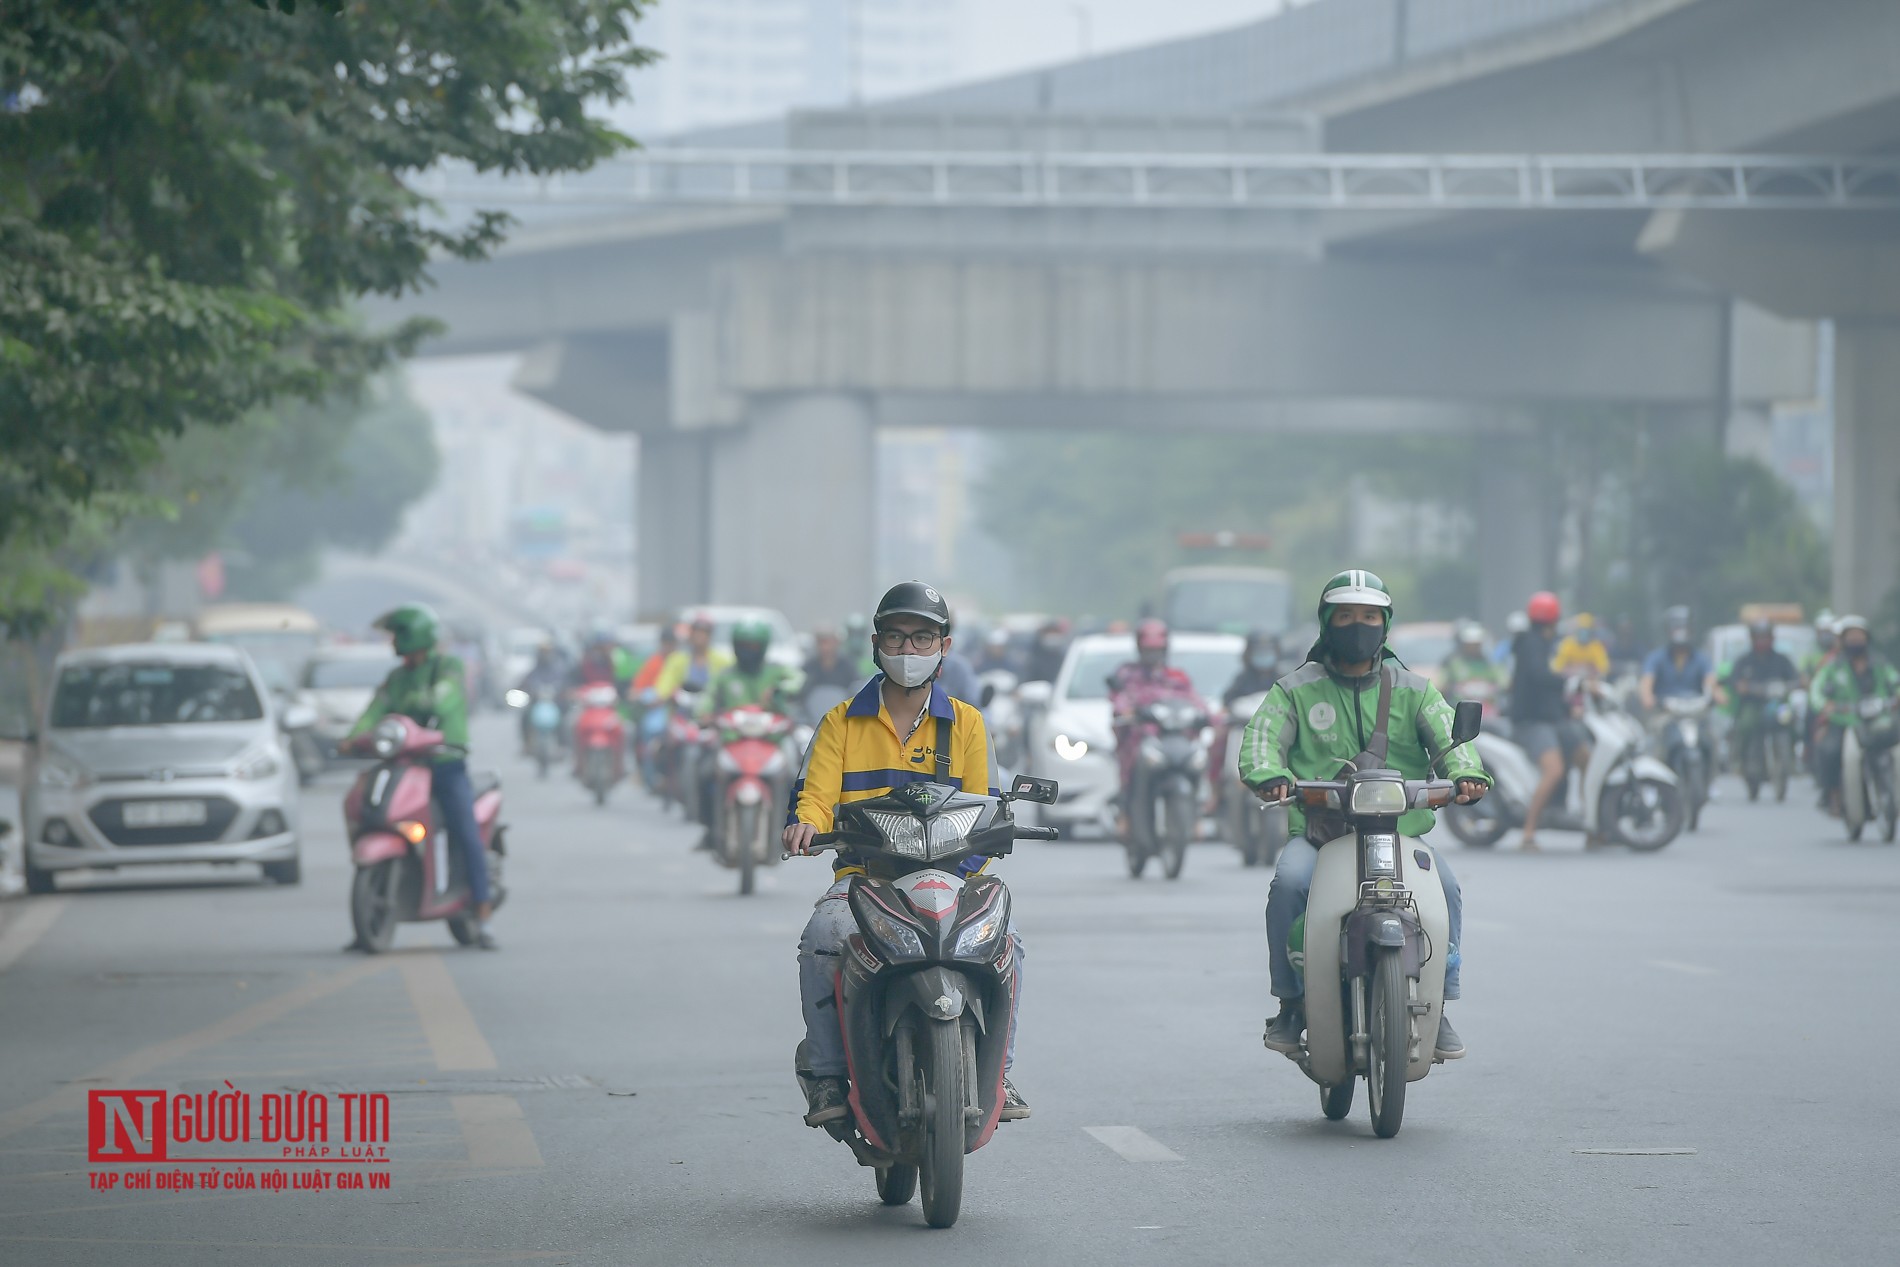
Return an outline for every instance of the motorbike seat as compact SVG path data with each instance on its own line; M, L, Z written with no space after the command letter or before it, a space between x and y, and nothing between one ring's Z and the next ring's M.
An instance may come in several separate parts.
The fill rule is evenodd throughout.
M499 776L495 771L481 770L470 772L470 779L473 796L478 798L490 791L498 789L502 783Z

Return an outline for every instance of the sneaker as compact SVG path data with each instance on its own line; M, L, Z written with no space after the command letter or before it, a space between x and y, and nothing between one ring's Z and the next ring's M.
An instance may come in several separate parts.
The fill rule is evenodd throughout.
M808 1126L819 1127L847 1116L850 1110L847 1100L846 1080L841 1077L810 1077L805 1084L809 1110L803 1119Z
M1279 1014L1270 1020L1262 1037L1265 1048L1287 1054L1296 1054L1304 1047L1301 1038L1304 1027L1303 1000L1298 999L1282 1000Z
M1031 1116L1031 1109L1007 1076L1003 1082L1004 1102L998 1121L1012 1121L1025 1119Z
M1448 1017L1441 1013L1441 1020L1434 1046L1434 1060L1445 1061L1460 1059L1466 1054L1465 1046L1451 1025Z
M487 924L477 924L476 935L472 944L479 949L489 951L498 950L498 943L491 933Z

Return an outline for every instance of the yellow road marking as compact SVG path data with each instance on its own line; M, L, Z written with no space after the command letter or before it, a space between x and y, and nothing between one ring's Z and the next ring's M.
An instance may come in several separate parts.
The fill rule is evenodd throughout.
M461 1127L472 1165L480 1167L540 1167L543 1161L517 1098L506 1095L469 1095L451 1097L453 1111Z
M4 972L30 949L50 928L70 902L70 897L38 898L29 902L22 913L8 923L0 933L0 973Z
M412 1003L426 1035L439 1070L491 1070L498 1067L495 1056L455 986L451 975L439 955L430 954L403 957L401 964L402 975Z
M87 1087L120 1088L134 1086L145 1073L213 1044L232 1039L271 1023L300 1008L346 988L389 966L387 962L373 959L315 979L293 989L251 1005L227 1017L176 1037L149 1044L80 1078L39 1099L0 1114L0 1140L5 1140L57 1113L84 1111Z

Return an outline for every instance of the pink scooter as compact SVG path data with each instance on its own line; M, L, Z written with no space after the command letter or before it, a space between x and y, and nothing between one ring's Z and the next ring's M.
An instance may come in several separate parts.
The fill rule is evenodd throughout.
M350 914L360 947L374 954L388 950L398 923L445 920L458 944L473 945L480 931L459 851L453 848L432 794L429 758L444 745L444 736L402 715L390 715L357 744L373 753L378 762L361 773L343 802L355 871L350 894ZM506 828L500 823L501 797L498 777L489 773L472 773L474 813L484 843L493 905L499 908L506 893L500 878Z

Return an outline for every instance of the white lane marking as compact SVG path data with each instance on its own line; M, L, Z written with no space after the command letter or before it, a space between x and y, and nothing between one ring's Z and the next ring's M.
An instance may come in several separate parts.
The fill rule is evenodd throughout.
M403 956L400 969L412 1004L430 1045L438 1070L491 1070L497 1068L497 1060L456 988L449 972L439 954Z
M1185 1159L1135 1126L1092 1126L1083 1128L1085 1132L1130 1162L1178 1162Z
M1701 965L1671 960L1653 959L1648 961L1654 966L1689 975L1704 976L1719 975L1719 970Z
M1631 1148L1584 1148L1570 1150L1576 1155L1625 1156L1697 1156L1697 1149L1685 1147L1633 1147Z
M51 927L72 900L65 897L42 897L29 900L22 913L9 922L0 934L0 972L5 972L33 946Z
M470 1095L451 1097L453 1113L461 1129L471 1165L486 1168L541 1167L544 1163L518 1100L510 1095Z

